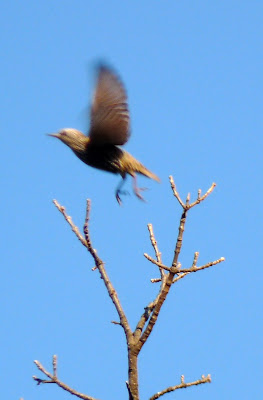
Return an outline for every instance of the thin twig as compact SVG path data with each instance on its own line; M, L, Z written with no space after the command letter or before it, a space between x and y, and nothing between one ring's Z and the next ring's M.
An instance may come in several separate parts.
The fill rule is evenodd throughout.
M214 261L209 262L206 264L199 267L191 267L188 269L181 269L180 272L185 273L197 272L218 264L226 260L224 259L226 258L222 257Z
M124 330L126 335L127 343L133 337L127 318L121 305L116 291L113 286L106 272L105 266L103 262L99 257L96 250L93 248L90 236L89 229L89 220L91 204L91 200L87 200L86 215L84 226L84 232L87 245L87 248L94 260L95 264L98 269L106 287L109 295L115 307L120 319L120 323Z
M132 336L132 333L125 315L119 300L117 294L106 273L105 267L103 261L98 257L96 250L92 247L89 231L89 218L91 202L87 200L86 216L85 218L84 229L85 239L81 234L77 226L73 222L71 217L67 215L65 207L60 205L57 200L52 200L57 208L62 214L71 227L72 230L76 235L83 245L87 248L94 260L96 266L99 270L106 287L119 315L121 322L121 324L125 330L126 336Z
M156 257L157 261L161 262L161 253L158 248L157 241L154 234L153 229L152 223L151 225L150 222L147 226L149 231L150 236L150 240L155 252Z
M183 274L178 274L178 275L175 279L174 277L173 283L174 283L185 277L185 276L189 274L187 273L181 273ZM153 278L155 279L151 279L152 284L153 283L157 283L161 281L161 279L159 278Z
M154 302L152 302L146 306L133 334L136 342L137 343L141 335L145 325L149 318L153 309L154 309L156 303L158 298L158 294ZM161 253L158 248L157 241L154 234L152 224L149 223L147 226L149 231L150 236L150 240L155 252L155 254L157 261L161 263ZM160 277L159 282L161 282L162 283L160 287L159 293L161 293L165 280L165 274L162 268L159 268L160 273Z
M178 281L184 277L189 274L189 272L185 272L180 274L175 278L174 277L173 283L177 282ZM195 252L194 255L193 264L192 262L192 267L195 267L199 256L199 252ZM180 271L182 271L181 268Z
M156 304L158 299L158 294L154 302L149 303L144 309L144 311L139 321L133 334L134 336L135 342L137 343L140 338L141 335L145 325L149 318ZM163 281L160 277L159 280L159 281Z
M111 321L112 324L119 325L121 326L121 323L117 321Z
M169 178L171 186L174 196L175 196L182 207L183 208L185 208L185 205L181 199L178 192L177 193L175 182L174 184L174 180L172 176L169 176Z
M158 266L161 269L165 270L169 272L171 271L171 268L166 266L160 262L157 261L150 256L146 253L144 253L144 257L150 261L154 264Z
M224 261L226 260L224 259L226 258L222 257L219 259L208 263L199 267L197 267L193 264L190 268L183 269L178 267L168 267L160 263L159 263L147 254L145 252L144 256L150 261L154 264L158 266L158 267L170 272L172 271L174 273L188 273L195 272L208 268Z
M42 383L54 383L66 391L84 400L96 400L96 398L86 395L75 390L64 383L57 378L57 376L53 375L47 371L39 361L35 360L34 362L39 370L47 376L51 380L43 380L34 376L33 375L33 379L37 382L38 385Z
M56 377L57 377L57 356L55 355L53 355L53 376Z
M193 264L192 262L192 267L195 267L197 263L199 256L199 252L195 252L194 255Z
M159 267L169 272L164 275L164 279L162 281L161 291L157 296L154 302L155 305L146 328L142 334L136 346L137 351L139 352L151 333L159 315L162 306L170 290L172 284L183 277L190 272L195 272L199 270L207 268L224 260L223 258L201 267L197 268L195 264L199 255L196 255L196 259L190 269L181 269L178 264L178 260L182 247L182 243L186 220L188 210L203 201L213 190L215 186L214 183L202 197L200 189L198 192L197 200L190 204L190 192L187 196L185 205L182 201L174 183L173 177L171 175L169 178L174 195L182 207L183 211L180 221L178 234L175 247L173 260L171 269L147 255L144 256ZM180 275L175 278L176 274Z
M154 278L150 279L150 282L153 283L158 283L162 281L162 279L160 278Z
M170 289L173 282L174 277L176 273L171 270L168 275L165 276L161 292L157 295L155 306L152 313L146 328L142 334L137 344L137 351L139 352L151 333L159 315L161 308L168 294ZM175 254L172 265L177 265L178 259L181 249L184 229L186 218L187 210L184 209L180 220L179 229L175 249Z
M90 200L87 200L86 215L83 229L84 229L85 240L79 232L78 228L74 224L71 218L67 215L64 207L62 207L56 200L54 203L59 210L63 215L65 219L70 225L73 231L77 236L81 242L87 249L93 258L95 265L98 270L103 281L107 289L109 295L114 305L120 319L120 324L124 330L128 347L129 355L129 387L133 394L135 400L138 398L138 382L137 359L133 350L134 346L134 337L123 309L120 303L117 293L114 288L106 272L104 263L98 255L97 252L93 246L91 241L89 229L89 223L91 203Z
M61 212L65 219L71 227L72 230L80 241L86 248L87 246L87 244L84 238L77 227L73 222L71 217L66 214L66 209L58 203L58 201L54 199L53 202L57 209Z
M187 271L186 273L182 273L177 276L177 277L173 279L173 283L174 283L185 277L187 275L188 275Z
M182 207L183 209L187 209L187 210L191 208L205 200L208 195L212 193L212 192L216 186L216 183L212 183L212 185L211 186L203 196L201 196L201 189L198 190L197 198L194 202L190 203L190 194L189 192L186 199L186 203L183 202L180 197L178 192L177 191L176 186L174 182L174 180L172 176L169 176L169 178L171 186L174 196L175 196Z
M199 189L198 194L196 201L195 201L188 206L189 209L193 207L201 202L206 199L208 195L210 195L216 186L216 183L212 183L212 185L211 186L203 196L201 196L201 189Z
M155 252L156 258L156 259L158 262L162 262L161 257L161 253L158 248L157 241L154 234L153 229L152 223L151 225L150 222L147 226L149 231L150 236L150 240ZM163 270L160 268L159 268L161 280L163 280L165 274Z
M210 374L205 377L204 374L201 378L201 379L191 382L187 383L184 382L184 378L182 375L181 379L181 383L177 385L173 386L171 386L153 395L149 400L155 400L159 398L163 395L170 392L174 391L178 389L185 388L196 385L198 385L206 383L211 383L211 378Z

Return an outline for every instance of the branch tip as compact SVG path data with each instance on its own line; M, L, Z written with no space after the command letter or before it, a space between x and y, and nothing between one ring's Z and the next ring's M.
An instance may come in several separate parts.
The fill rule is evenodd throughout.
M211 376L210 374L206 375L208 376L202 375L201 379L192 382L186 383L185 380L184 375L181 376L181 383L177 385L168 387L167 388L163 390L158 392L151 397L150 400L155 400L159 398L165 394L179 389L186 388L191 386L195 386L206 383L210 383L211 381Z
M53 355L53 373L54 377L57 377L57 355Z

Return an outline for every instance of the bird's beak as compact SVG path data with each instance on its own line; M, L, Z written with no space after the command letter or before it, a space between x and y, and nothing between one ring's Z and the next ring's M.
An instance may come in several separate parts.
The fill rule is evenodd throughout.
M52 133L50 134L46 134L49 136L53 137L60 138L60 134L58 133Z

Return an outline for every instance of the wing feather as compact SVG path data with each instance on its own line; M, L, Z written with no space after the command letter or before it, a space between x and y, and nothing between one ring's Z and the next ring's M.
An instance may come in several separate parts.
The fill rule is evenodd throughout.
M98 69L98 76L95 91L92 102L90 119L91 121L89 136L93 143L100 144L107 144L122 145L127 142L130 135L129 127L130 121L126 92L122 83L115 73L112 70L105 66L100 66Z

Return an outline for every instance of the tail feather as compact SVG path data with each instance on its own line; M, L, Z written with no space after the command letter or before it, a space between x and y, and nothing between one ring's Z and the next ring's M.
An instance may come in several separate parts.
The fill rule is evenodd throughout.
M149 170L142 164L139 161L138 164L135 166L134 171L143 175L158 182L160 182L160 178L155 174Z
M129 174L134 177L136 173L139 173L145 176L158 182L160 182L160 181L159 177L148 169L130 154L127 152L122 150L122 160L121 158L122 164L123 172Z
M160 178L155 174L150 171L145 167L144 166L143 170L137 171L138 172L149 178L150 178L158 182L160 182Z

